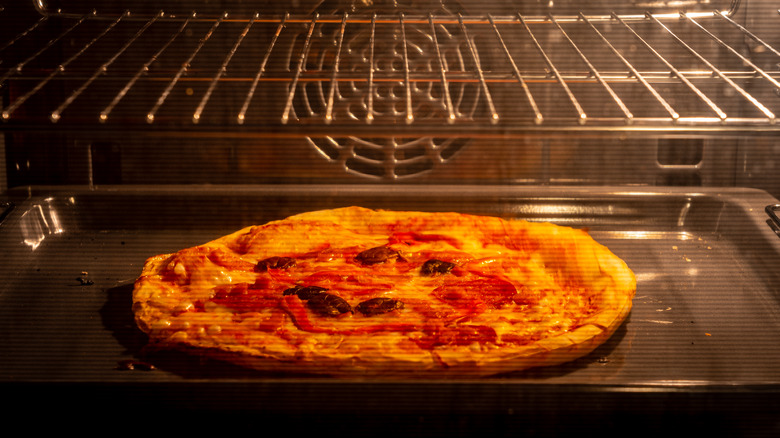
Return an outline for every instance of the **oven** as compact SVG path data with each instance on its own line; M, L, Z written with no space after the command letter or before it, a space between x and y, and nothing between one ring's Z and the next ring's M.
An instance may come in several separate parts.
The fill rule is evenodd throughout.
M637 428L744 433L780 429L780 269L780 125L780 9L767 0L591 1L497 0L486 4L464 0L296 0L292 2L192 1L60 2L37 1L0 4L0 163L0 274L0 382L20 411L125 413L141 410L283 423L291 429L442 434L533 432L541 436L603 427L614 431ZM145 258L205 242L244 227L310 210L346 206L474 213L583 227L627 262L637 275L638 287L631 316L611 339L587 356L567 364L475 380L338 379L253 372L176 353L149 355L131 314L131 291Z

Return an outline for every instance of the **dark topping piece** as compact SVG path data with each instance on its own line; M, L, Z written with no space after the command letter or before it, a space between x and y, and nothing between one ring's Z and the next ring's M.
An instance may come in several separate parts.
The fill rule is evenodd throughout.
M122 370L134 370L151 371L157 369L151 364L146 362L130 359L124 360L118 362L117 369Z
M275 256L259 261L255 267L255 272L264 272L270 269L287 269L296 265L295 259L288 257L281 257Z
M364 315L369 316L381 314L390 312L394 310L403 308L405 304L401 301L393 298L382 297L378 297L361 302L356 308L356 310Z
M286 289L283 293L283 295L296 295L302 300L309 300L316 295L324 293L328 289L317 286L303 286L297 285L293 287Z
M77 277L76 280L83 286L89 286L94 284L94 282L93 281L83 277Z
M319 315L326 316L338 316L345 313L353 311L349 303L340 297L332 294L322 292L311 297L306 303L308 308Z
M386 246L380 246L363 251L356 256L356 260L366 265L370 265L382 263L393 258L398 258L399 256L398 252Z
M449 273L456 265L453 263L440 260L436 259L432 259L427 261L422 265L420 273L424 276L433 276L445 274Z

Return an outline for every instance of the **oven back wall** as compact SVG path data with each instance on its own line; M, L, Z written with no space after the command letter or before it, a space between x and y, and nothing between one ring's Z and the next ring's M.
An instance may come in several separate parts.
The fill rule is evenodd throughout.
M406 184L444 183L449 184L542 184L595 185L749 186L777 193L777 164L773 161L780 147L773 139L760 139L744 143L739 139L699 139L693 138L647 139L638 138L616 141L608 147L609 139L532 138L504 140L469 140L444 161L416 161L406 165L394 162L394 182ZM25 135L21 146L12 138L8 153L11 164L9 171L9 186L52 184L150 184L387 183L386 168L381 160L354 169L323 154L310 139L237 139L233 138L193 139L170 138L166 139L134 138L88 142L81 140L63 140L58 137ZM422 152L405 150L406 154L424 156L424 145L432 139L416 139Z

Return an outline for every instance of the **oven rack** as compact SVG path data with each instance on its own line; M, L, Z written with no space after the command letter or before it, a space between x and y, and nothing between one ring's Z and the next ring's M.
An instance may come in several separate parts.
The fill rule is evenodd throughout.
M165 14L135 15L129 11L111 16L93 11L86 14L42 14L0 43L0 88L3 94L0 130L84 130L95 132L135 131L225 135L225 126L236 136L316 136L341 135L374 136L506 136L542 133L567 134L652 132L725 135L773 135L780 131L780 50L769 34L759 35L744 27L730 10L686 13L523 16L519 13L506 15L332 14L234 16L227 12L218 16ZM772 24L780 24L780 11L773 11Z

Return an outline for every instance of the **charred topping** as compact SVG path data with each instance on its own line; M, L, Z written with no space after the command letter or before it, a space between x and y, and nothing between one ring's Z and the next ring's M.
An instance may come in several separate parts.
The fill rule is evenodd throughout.
M94 284L95 283L91 280L81 277L77 277L76 280L83 286L89 286Z
M151 371L157 369L151 364L146 362L130 359L126 360L119 361L117 365L117 369L122 370L132 370Z
M353 312L352 308L346 300L336 295L322 292L311 297L306 303L307 307L314 312L323 316L337 316L349 312Z
M296 295L302 300L309 300L315 296L323 293L328 289L317 286L303 286L297 285L283 291L283 295Z
M356 260L365 265L370 265L382 263L391 259L399 257L399 253L391 248L385 246L381 246L368 249L359 253L356 257Z
M370 316L387 313L397 309L400 309L404 307L404 303L402 301L392 298L382 297L378 297L361 302L356 308L357 311L366 316Z
M288 257L283 257L273 256L260 261L256 264L255 269L256 272L264 272L270 269L287 269L296 265L295 259Z
M432 276L446 274L450 272L456 265L453 263L440 260L436 259L432 259L425 262L422 266L420 271L421 275L426 276Z
M87 271L82 271L80 276L75 279L82 285L85 286L93 285L94 283L90 278L89 280L89 275Z

